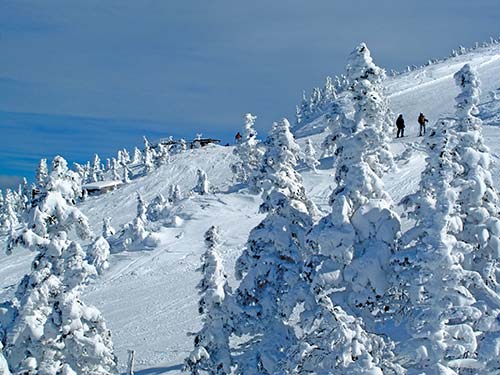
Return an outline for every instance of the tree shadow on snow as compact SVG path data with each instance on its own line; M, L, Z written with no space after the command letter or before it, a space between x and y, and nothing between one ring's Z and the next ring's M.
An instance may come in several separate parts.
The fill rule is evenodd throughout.
M134 374L137 375L159 375L167 373L171 371L178 371L182 369L183 365L181 364L176 364L178 365L174 365L165 367L158 367L139 370L134 370ZM127 375L127 371L121 374L123 375Z

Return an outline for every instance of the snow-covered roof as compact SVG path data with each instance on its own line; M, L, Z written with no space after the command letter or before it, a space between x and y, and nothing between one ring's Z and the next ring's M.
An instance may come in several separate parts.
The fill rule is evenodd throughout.
M89 190L99 190L112 187L116 187L120 185L122 185L122 181L118 180L108 180L106 181L100 181L86 184L82 186L82 189Z

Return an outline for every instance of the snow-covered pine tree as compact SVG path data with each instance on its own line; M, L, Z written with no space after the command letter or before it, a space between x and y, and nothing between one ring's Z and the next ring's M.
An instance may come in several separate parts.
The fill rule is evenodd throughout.
M427 141L429 156L417 192L404 198L402 202L409 212L409 217L416 221L415 226L405 233L400 242L403 247L393 258L394 272L392 307L396 319L403 320L411 339L399 348L410 373L450 374L495 373L500 368L499 351L493 343L500 339L497 332L490 335L480 331L492 329L493 319L490 314L498 315L499 309L491 311L483 299L494 300L496 307L500 301L498 294L488 288L478 273L463 268L464 256L472 250L469 244L456 240L456 234L462 230L457 191L452 185L456 174L461 168L455 161L454 148L457 136L446 121L442 121Z
M195 334L194 349L185 361L184 370L193 375L205 373L210 374L227 375L231 374L232 361L229 343L229 336L230 328L227 321L228 317L224 301L230 292L224 272L220 252L221 235L219 227L213 226L205 233L206 250L202 257L199 270L202 274L202 278L197 287L200 297L198 312L203 316L203 326L200 331Z
M383 93L382 83L385 78L385 71L374 64L369 50L363 42L352 52L349 58L347 68L347 79L351 84L350 89L355 113L354 116L354 121L357 127L368 127L372 129L374 140L371 142L379 146L372 149L370 157L377 159L375 172L380 176L386 171L394 166L392 155L389 149L388 142L389 138L393 131L392 120L393 117L389 108L388 102Z
M163 218L164 212L166 210L168 203L167 201L162 194L158 194L149 204L147 207L146 212L146 216L148 220L154 222L158 221Z
M363 318L370 330L375 324L374 318L380 313L379 301L388 288L387 275L390 268L389 261L394 250L400 227L400 221L392 206L392 202L385 190L380 176L391 158L391 154L384 155L388 147L380 133L383 129L383 123L375 111L385 109L378 107L360 91L361 86L372 90L374 98L378 97L370 82L376 82L380 73L378 68L373 64L364 43L351 54L349 69L349 76L354 92L354 121L343 120L344 133L337 146L338 154L335 181L337 185L330 198L332 209L331 214L323 218L313 229L309 237L309 242L318 262L313 268L321 267L321 273L327 275L331 272L336 272L336 278L328 279L329 289L341 289L330 295L333 303L349 313Z
M92 242L87 251L87 255L86 259L88 263L94 266L98 274L100 275L109 268L109 264L110 246L107 240L103 236L99 236Z
M111 225L111 219L110 217L106 217L102 219L104 220L103 221L102 236L106 239L115 235L116 231L115 230Z
M394 355L392 351L393 345L387 343L379 336L369 333L364 329L362 320L346 313L340 306L334 306L327 294L320 286L316 285L312 290L315 300L315 309L307 309L302 315L302 322L301 327L302 335L296 345L289 351L285 367L286 373L327 375L332 374L368 375L397 374L405 374L404 369L395 363Z
M296 116L296 125L306 122L311 114L310 105L308 100L307 99L305 91L303 91L302 96L301 103L298 107L297 105Z
M159 165L164 165L169 163L170 162L170 158L169 147L165 145L164 146L161 142L158 144L157 163Z
M244 183L249 182L250 177L259 166L262 158L262 152L259 146L259 142L257 139L257 133L254 127L255 121L257 117L249 113L244 115L244 126L242 138L241 140L235 148L233 152L240 160L232 166L233 173L235 174L237 181Z
M317 159L316 156L316 152L313 145L311 140L309 138L306 142L306 146L304 151L303 160L307 167L311 169L313 172L317 172L316 168L320 165L320 163Z
M101 161L98 155L96 153L93 160L91 174L91 178L93 182L102 181L103 177L103 172L101 168Z
M16 294L17 313L13 322L8 328L6 351L7 360L15 373L31 373L52 375L67 374L109 374L114 372L116 363L112 350L110 335L98 310L92 307L87 307L79 298L83 285L96 273L95 268L85 261L85 253L77 242L69 240L66 232L73 232L81 239L85 240L92 237L87 218L73 205L71 183L68 190L67 169L62 158L55 158L46 194L38 205L31 209L29 220L22 230L12 234L7 251L11 252L14 246L20 245L37 252L30 274L26 275L19 285Z
M137 165L141 164L143 157L141 152L138 147L134 147L134 152L132 161L132 165Z
M266 195L275 190L281 191L284 195L301 202L305 203L307 212L314 218L319 217L319 212L316 206L306 195L305 190L302 184L302 178L295 168L298 162L300 155L300 147L296 142L290 130L290 125L287 119L285 118L278 123L274 123L266 142L266 149L260 169L253 174L253 185L260 189L264 192L264 200L266 199Z
M60 156L55 156L52 162L49 178L49 182L47 186L47 190L52 191L57 191L70 203L74 205L76 201L82 194L82 182L78 173L71 171L68 167L66 160Z
M47 160L45 159L41 159L37 168L36 175L36 182L37 188L40 192L44 192L49 179L49 173L48 169Z
M180 139L179 142L180 152L185 152L187 149L187 143L185 139Z
M147 173L146 174L150 172L154 169L154 154L152 149L149 145L146 138L144 137L145 141L144 158L143 162L144 166L144 173Z
M5 229L10 230L14 229L19 223L19 219L18 214L15 209L16 207L16 201L14 193L11 189L7 188L5 192L5 195L3 207L3 221L2 225Z
M454 77L460 92L456 99L456 120L457 142L454 154L457 162L461 167L458 174L452 183L459 191L458 203L461 211L460 215L463 222L463 228L457 235L458 239L472 246L474 251L466 256L467 261L466 268L479 272L489 287L500 293L500 221L498 217L500 210L500 203L498 193L494 186L490 169L491 157L488 149L484 143L482 133L482 121L477 117L480 91L480 84L477 74L470 65L466 64Z
M193 191L201 195L205 195L209 193L209 183L208 178L206 172L201 169L197 169L197 183L195 187L194 186Z
M296 344L296 337L292 327L288 323L294 309L302 300L309 287L301 277L304 258L305 235L312 225L311 214L315 214L315 207L305 194L300 175L294 169L297 162L298 147L289 130L289 122L285 119L273 127L267 142L268 147L264 160L264 167L261 172L263 180L267 181L261 212L268 212L267 217L256 227L250 233L246 248L238 260L236 266L236 277L242 280L234 296L238 313L233 317L234 329L233 333L239 336L248 334L254 338L244 346L241 357L236 359L239 373L252 374L272 374L280 370L280 363L285 359L287 350Z
M123 183L127 184L130 183L130 177L131 171L128 166L127 163L124 163L120 166L122 166L123 174L123 180L122 178Z
M121 179L118 170L118 164L117 160L113 157L111 163L111 171L113 180L120 181L121 181Z
M182 193L178 184L172 184L174 185L170 185L169 191L168 200L170 203L175 204L183 199Z
M118 238L116 242L116 246L128 250L135 250L150 249L156 247L160 241L159 237L154 233L152 233L145 228L148 222L146 213L147 209L146 205L141 195L137 192L137 214L134 220L126 224L119 233ZM115 248L115 244L113 244L113 249Z

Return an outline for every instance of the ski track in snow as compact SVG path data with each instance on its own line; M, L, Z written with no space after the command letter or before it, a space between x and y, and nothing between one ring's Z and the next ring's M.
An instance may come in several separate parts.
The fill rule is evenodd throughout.
M235 160L230 147L210 146L174 156L169 164L161 167L146 176L135 179L130 184L108 194L90 198L79 206L89 218L95 233L100 233L103 218L109 216L115 229L134 218L136 210L135 192L140 192L147 203L159 193L166 195L170 184L179 184L184 194L196 184L196 169L201 168L207 172L209 180L218 192L207 196L195 196L182 202L180 214L185 220L179 228L162 228L159 233L161 240L160 246L152 250L124 252L111 255L109 270L87 287L84 299L101 310L111 329L121 372L125 369L128 348L137 351L137 375L179 374L184 359L192 348L192 339L187 334L200 328L200 319L197 313L198 296L195 288L200 276L197 270L200 256L204 250L203 234L212 225L219 225L222 230L224 264L231 285L235 285L233 270L235 261L244 247L249 231L262 220L263 215L258 214L259 197L237 192L227 192L233 184L229 165ZM393 140L391 147L397 161L397 169L386 175L384 179L387 190L396 204L407 194L414 192L418 186L420 173L425 167L425 148L421 142L423 138L416 137L417 130L416 119L420 111L424 112L433 124L438 118L452 114L456 90L451 76L467 61L478 69L483 83L483 93L500 87L500 47L496 46L453 59L390 79L387 86L393 112L404 114L407 122L407 137ZM33 254L19 248L12 256L0 255L0 302L11 297L20 279L29 269ZM328 213L328 199L334 184L331 170L321 166L316 173L301 169L306 189L310 196L324 212ZM484 127L484 137L492 152L495 184L500 187L500 131L492 127ZM324 134L310 136L317 151ZM406 159L404 153L409 147L412 151ZM303 138L298 140L302 147L305 142ZM398 213L404 214L398 205Z

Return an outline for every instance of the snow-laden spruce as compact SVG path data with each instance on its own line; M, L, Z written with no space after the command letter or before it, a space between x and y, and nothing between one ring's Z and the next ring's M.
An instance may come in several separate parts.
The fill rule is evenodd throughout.
M352 100L354 108L354 121L358 129L361 127L370 127L373 131L373 137L372 142L377 146L370 149L369 157L377 159L375 172L380 176L394 165L392 155L389 149L388 142L390 136L393 132L392 120L393 116L389 108L388 102L384 95L382 84L385 78L385 71L374 63L369 50L363 42L352 52L349 58L347 68L347 76L351 84L350 90L352 95Z
M360 87L371 88L369 78L378 83L380 73L378 68L373 64L365 45L361 45L352 53L350 61L350 76L356 98L354 120L344 119L345 135L339 139L337 165L335 179L337 185L330 198L332 212L318 223L309 236L309 242L322 261L321 272L325 274L325 284L330 288L340 288L344 291L332 294L332 302L348 311L359 311L364 319L373 320L373 316L379 313L378 301L384 294L388 285L386 281L390 257L394 249L400 226L399 218L392 208L392 201L385 191L380 175L392 161L391 155L386 153L388 146L385 142L386 138L380 135L383 125L379 116L371 112L385 108L376 106L359 91ZM359 69L360 73L355 73L354 67ZM336 277L331 277L333 271ZM376 99L380 96L373 94Z
M490 169L491 160L489 149L484 145L481 120L477 117L480 91L480 84L477 73L467 64L454 75L455 81L460 90L460 94L456 98L456 121L457 141L454 154L460 167L453 184L459 191L457 202L460 206L463 229L456 235L458 239L471 245L474 250L465 256L467 261L466 267L480 273L489 287L500 293L500 222L499 218L500 206L498 193L494 187Z
M11 375L7 361L4 356L3 353L3 345L0 341L0 375Z
M287 119L285 118L279 122L275 122L266 141L266 149L260 169L254 173L253 177L255 186L259 187L263 192L264 201L272 191L277 190L281 192L295 202L302 202L306 207L298 207L299 210L304 210L315 218L319 217L319 212L316 206L306 195L305 189L302 184L302 178L295 168L297 166L300 156L300 148L290 130L290 125ZM266 209L265 202L262 209Z
M244 126L242 138L235 147L233 152L239 159L239 161L231 166L231 168L238 182L244 183L251 182L250 178L255 171L259 168L263 153L262 149L259 146L259 142L257 139L257 133L254 127L255 121L257 117L247 112L244 117ZM250 186L252 191L256 187Z
M197 169L197 181L196 185L193 189L193 192L203 195L209 194L210 190L210 184L207 175L205 171L201 169Z
M157 246L160 242L159 236L155 233L150 232L147 228L149 221L147 217L147 207L141 195L137 192L137 213L135 218L130 222L124 225L122 229L113 238L109 239L112 250L138 250L151 249Z
M71 203L74 201L70 182L66 180L68 176L64 159L57 157L53 163L47 191L41 203L31 210L28 223L19 231L11 235L8 248L8 253L18 244L38 253L33 261L30 273L23 278L17 289L14 302L16 310L15 318L6 328L6 344L5 353L10 366L14 373L33 373L49 375L70 374L75 373L93 375L114 373L116 364L110 334L100 313L97 309L87 306L81 301L80 296L83 287L96 273L95 267L86 262L86 255L79 243L68 238L67 232L74 233L82 240L90 239L91 235L87 218Z
M307 167L311 169L313 172L317 172L317 168L320 164L320 163L316 157L316 152L313 145L311 140L309 138L306 142L306 145L303 156L302 158Z
M458 139L448 121L441 121L427 142L429 154L427 166L422 175L418 191L404 198L402 202L409 211L409 217L415 221L415 226L405 233L400 242L403 247L393 258L393 272L392 307L395 319L403 321L411 339L406 339L400 350L410 374L424 373L435 374L465 374L498 372L498 349L494 342L499 340L498 335L494 338L480 332L499 325L493 321L500 311L490 309L483 299L487 296L494 299L497 306L500 301L500 297L487 287L479 273L464 269L463 265L464 257L473 250L469 244L456 239L462 228L458 198L458 190L452 186L456 173L460 170L460 165L454 161L454 147Z
M232 361L229 343L229 335L230 329L227 322L228 316L224 302L229 293L229 289L223 267L220 252L221 236L220 229L213 225L205 234L205 240L206 250L201 259L201 266L199 270L203 275L197 287L201 297L198 304L198 312L203 316L203 328L195 334L194 349L185 361L184 371L193 375L204 374L231 374Z
M240 355L235 359L239 374L272 374L280 370L289 348L296 344L297 339L293 329L288 323L294 309L303 299L309 287L301 276L304 258L305 235L312 225L311 215L316 212L315 207L306 196L300 175L295 171L299 150L289 130L289 123L285 119L278 124L275 124L266 143L267 148L261 173L264 190L264 202L261 206L261 212L267 212L267 217L250 232L246 248L238 259L236 265L236 275L241 281L234 294L234 298L237 308L232 310L233 332L236 336L251 336L250 341L241 346Z

